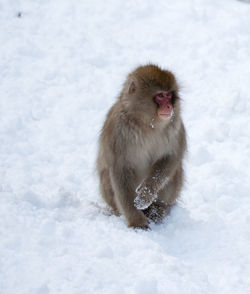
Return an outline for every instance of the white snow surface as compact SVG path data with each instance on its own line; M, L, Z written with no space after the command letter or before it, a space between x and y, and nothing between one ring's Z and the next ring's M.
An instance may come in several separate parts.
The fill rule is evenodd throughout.
M53 293L82 294L123 294L250 293L250 61L250 6L247 1L225 0L132 0L86 0L82 1L60 0L1 0L0 5L0 249L0 294L49 294ZM98 137L107 112L116 99L126 76L134 67L150 62L174 71L182 87L183 117L188 135L189 152L185 162L186 183L178 204L161 225L151 224L151 232L127 228L124 217L108 216L98 190L98 181L95 169Z

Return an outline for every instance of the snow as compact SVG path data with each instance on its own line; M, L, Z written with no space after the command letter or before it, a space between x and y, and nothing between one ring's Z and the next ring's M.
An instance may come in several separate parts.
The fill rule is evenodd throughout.
M250 6L247 1L225 0L163 0L109 1L91 0L79 1L61 0L25 1L1 0L0 5L0 98L0 294L44 294L61 293L82 294L201 293L250 293L250 108ZM151 231L127 229L124 217L110 216L100 198L95 165L98 137L106 114L120 90L125 77L134 67L149 61L174 71L182 86L183 116L188 135L189 154L185 162L186 184L178 204L161 225L151 224Z
M155 128L154 121L155 120L154 117L151 121L150 126L153 128Z
M142 210L147 208L157 199L158 195L152 191L149 187L145 186L145 182L144 185L140 184L135 191L137 195L135 199L134 200L134 204L136 208Z

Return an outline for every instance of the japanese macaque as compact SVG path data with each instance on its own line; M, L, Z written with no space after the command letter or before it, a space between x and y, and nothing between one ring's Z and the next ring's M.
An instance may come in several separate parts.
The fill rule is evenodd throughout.
M149 229L149 221L161 222L177 199L183 184L183 171L182 162L186 147L186 138L184 126L180 114L180 101L177 82L173 73L150 64L145 66L140 66L128 75L117 101L110 109L100 135L99 148L97 167L100 179L100 188L102 197L111 208L115 215L124 214L129 227Z

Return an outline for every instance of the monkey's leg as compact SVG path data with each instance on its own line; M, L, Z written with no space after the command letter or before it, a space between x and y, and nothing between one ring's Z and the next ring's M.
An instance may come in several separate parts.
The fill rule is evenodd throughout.
M148 229L148 221L146 217L142 211L136 209L134 206L135 190L136 186L135 182L136 176L135 172L132 168L123 167L123 169L118 169L112 173L111 180L112 186L114 187L115 199L120 211L123 213L126 218L129 227Z
M100 188L102 196L106 203L111 207L112 211L115 215L119 216L120 214L119 210L117 208L115 201L114 195L114 191L113 191L110 179L109 173L110 172L106 169L102 171L100 175Z

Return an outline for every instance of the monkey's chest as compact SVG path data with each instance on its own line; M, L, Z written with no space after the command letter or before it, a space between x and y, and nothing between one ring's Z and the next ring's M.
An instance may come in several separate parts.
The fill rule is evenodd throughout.
M144 177L149 171L152 165L158 160L174 152L172 149L172 145L171 139L166 136L154 138L145 138L136 144L132 144L129 154L132 157L128 160L133 163L134 168L137 170L138 174Z

